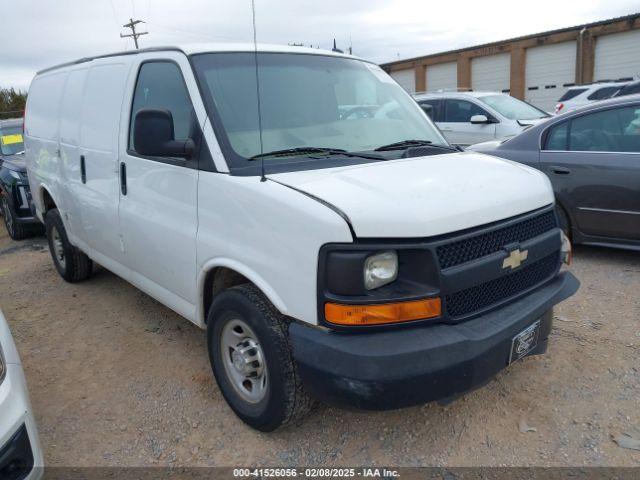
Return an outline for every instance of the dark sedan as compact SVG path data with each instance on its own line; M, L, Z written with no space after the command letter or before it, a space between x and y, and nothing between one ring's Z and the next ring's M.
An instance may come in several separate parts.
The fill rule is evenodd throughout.
M7 230L12 239L19 240L35 234L43 233L42 225L32 212L31 205L31 197L24 159L24 146L22 134L22 119L0 121L0 181L0 199L2 207L2 213Z
M597 102L552 118L541 124L534 126L515 137L502 142L490 142L474 145L468 149L512 160L534 167L546 173L550 179L556 196L559 216L564 228L575 243L620 247L640 250L640 95L631 95Z

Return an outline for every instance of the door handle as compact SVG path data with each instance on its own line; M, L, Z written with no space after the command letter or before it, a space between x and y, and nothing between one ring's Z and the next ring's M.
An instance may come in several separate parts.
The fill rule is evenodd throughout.
M555 166L551 166L551 169L553 173L560 175L567 175L571 173L570 169L569 169L565 167Z
M86 184L86 173L85 156L81 154L80 159L80 166L81 180L83 184Z
M122 195L127 195L127 186L126 169L126 165L123 161L120 164L120 183L121 191Z

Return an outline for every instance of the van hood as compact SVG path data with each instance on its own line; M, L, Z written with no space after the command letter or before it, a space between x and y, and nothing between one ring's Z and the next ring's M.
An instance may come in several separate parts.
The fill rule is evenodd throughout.
M474 152L464 152L371 163L353 166L274 174L267 175L269 179L307 194L329 204L342 212L348 219L356 235L362 238L410 238L435 236L489 223L531 211L554 202L554 196L549 180L541 172L517 163Z

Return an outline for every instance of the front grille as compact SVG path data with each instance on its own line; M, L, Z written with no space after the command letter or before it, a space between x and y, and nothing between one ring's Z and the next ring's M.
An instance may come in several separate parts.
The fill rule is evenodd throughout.
M534 217L529 218L517 223L501 228L437 247L437 254L442 270L457 265L500 251L508 244L528 240L551 230L557 226L554 212L550 210Z
M525 291L541 283L555 274L559 264L559 252L554 253L516 271L507 275L479 285L447 295L444 298L448 315L453 318L459 318L484 309Z

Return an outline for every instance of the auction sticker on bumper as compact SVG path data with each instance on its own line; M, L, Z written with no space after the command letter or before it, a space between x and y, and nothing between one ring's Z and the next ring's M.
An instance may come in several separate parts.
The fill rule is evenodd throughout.
M540 319L533 324L521 332L512 339L511 351L510 353L509 364L523 357L537 346L540 327Z

